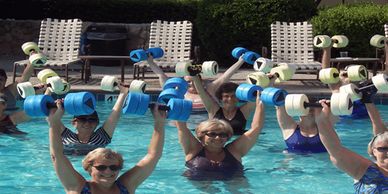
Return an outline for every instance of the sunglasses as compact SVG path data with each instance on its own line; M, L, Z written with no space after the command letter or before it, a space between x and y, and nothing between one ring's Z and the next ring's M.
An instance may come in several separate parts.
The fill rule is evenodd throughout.
M77 121L83 122L87 122L92 123L96 122L99 120L96 118L77 118Z
M117 171L121 169L118 165L112 165L108 166L104 165L100 165L98 166L92 166L95 168L99 171L104 171L108 168L112 171Z
M388 152L388 147L376 147L377 151L382 152Z
M220 133L212 132L206 132L205 135L212 138L216 138L217 136L221 138L228 138L229 136L229 134L224 132Z

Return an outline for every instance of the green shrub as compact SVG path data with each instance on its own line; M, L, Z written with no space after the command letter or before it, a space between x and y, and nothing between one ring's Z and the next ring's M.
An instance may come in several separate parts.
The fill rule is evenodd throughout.
M208 0L200 3L198 10L198 16L196 22L201 43L201 50L205 58L219 61L219 62L230 65L236 59L232 59L231 54L232 49L237 46L242 46L248 49L261 53L262 46L270 47L270 24L276 21L292 22L309 20L317 11L316 6L313 0Z
M312 22L315 35L321 34L325 34L330 36L339 34L346 35L349 40L349 45L341 50L348 50L350 56L365 57L373 57L375 54L375 49L368 43L371 37L376 34L384 35L384 24L388 22L388 5L362 4L354 4L352 5L341 5L319 11L318 15L313 17L311 21Z

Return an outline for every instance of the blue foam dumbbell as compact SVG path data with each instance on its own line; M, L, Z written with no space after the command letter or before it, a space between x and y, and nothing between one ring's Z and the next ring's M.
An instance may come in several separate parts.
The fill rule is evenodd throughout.
M236 96L239 100L252 102L256 101L256 98L258 94L258 90L260 93L260 97L263 103L269 105L281 106L284 105L285 101L285 97L288 93L286 91L281 89L270 87L263 89L259 86L251 84L241 84L236 90Z
M192 102L187 100L175 98L171 98L166 105L159 105L159 109L168 111L167 115L167 119L174 120L183 121L187 121L190 115L192 108ZM154 104L150 102L150 96L146 94L140 93L129 93L126 99L122 110L123 114L129 114L144 115L149 107L152 107Z
M89 92L79 92L77 93L69 93L65 96L64 101L64 108L66 112L72 115L88 115L94 113L96 101L94 95ZM24 110L26 114L32 117L43 116L48 116L50 107L51 109L56 107L54 100L51 96L47 95L36 95L34 96L29 96L25 99L24 104Z
M163 57L164 53L163 49L159 47L154 47L146 50L142 49L138 49L131 51L129 55L130 55L130 59L134 62L138 62L142 61L147 60L148 56L149 55L150 55L154 58L159 58Z
M232 50L232 56L237 59L238 59L242 56L243 56L243 60L247 63L253 65L256 60L261 57L260 55L254 52L248 50L242 47L237 47Z
M182 78L175 77L167 80L163 86L163 91L159 94L158 101L158 102L162 102L167 103L170 98L178 98L183 99L185 94L187 91L188 87L188 83Z

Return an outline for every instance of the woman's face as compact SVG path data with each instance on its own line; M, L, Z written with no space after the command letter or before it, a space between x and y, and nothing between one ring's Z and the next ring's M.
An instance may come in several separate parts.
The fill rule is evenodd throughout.
M221 96L221 101L224 107L225 106L236 106L238 102L238 100L236 96L235 97L235 92L230 92L232 93L222 93Z
M92 132L97 127L98 123L98 120L99 119L90 117L91 118L76 118L73 124L78 131L82 130L83 131L90 131Z
M203 142L205 146L210 147L219 148L223 148L225 144L228 140L230 136L231 135L222 130L206 130L208 131L204 132Z
M118 176L121 169L120 168L119 161L115 159L111 159L99 158L93 163L93 165L90 170L90 174L92 178L92 180L98 183L105 184L113 184L116 180Z
M388 142L382 141L378 142L375 142L373 146L373 153L376 158L377 162L378 165L387 168L388 166Z

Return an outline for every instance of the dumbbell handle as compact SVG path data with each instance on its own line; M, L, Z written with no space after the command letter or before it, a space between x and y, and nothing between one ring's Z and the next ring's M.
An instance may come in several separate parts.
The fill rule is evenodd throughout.
M128 84L122 83L118 83L116 82L112 85L115 87L121 85L119 86L127 87L127 88L131 86Z
M355 88L355 92L359 93L366 90L371 89L377 89L374 84L369 84L371 85L364 86L360 88Z
M194 74L199 74L202 70L202 64L200 65L190 65L187 70L191 73Z
M158 108L158 110L168 111L171 110L169 106L165 105L159 105ZM150 103L148 107L151 108L152 108L157 104L154 103Z
M313 102L315 103L311 102L304 102L304 108L311 107L316 107L320 108L323 106L319 103ZM328 104L329 107L330 105L330 103L326 103Z

